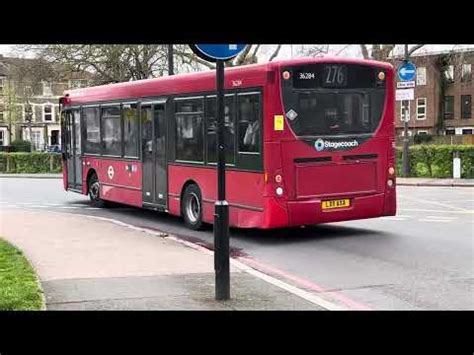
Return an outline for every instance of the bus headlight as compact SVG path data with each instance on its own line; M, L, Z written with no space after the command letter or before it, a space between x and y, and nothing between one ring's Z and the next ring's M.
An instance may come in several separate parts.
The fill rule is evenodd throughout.
M389 167L388 172L391 176L392 175L395 173L395 169L393 167Z
M275 182L280 183L281 183L282 179L282 176L278 174L275 176Z
M280 196L283 194L283 188L279 187L277 188L276 189L276 193L279 197Z
M392 179L388 179L387 183L388 187L392 187L394 185L394 181Z
M284 71L282 74L282 76L284 80L288 80L290 77L291 76L289 71Z

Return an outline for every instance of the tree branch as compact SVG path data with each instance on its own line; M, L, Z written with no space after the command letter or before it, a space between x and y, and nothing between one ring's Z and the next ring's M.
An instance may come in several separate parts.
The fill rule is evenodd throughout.
M282 46L283 45L279 44L273 54L270 56L269 61L270 62L275 58L277 57Z

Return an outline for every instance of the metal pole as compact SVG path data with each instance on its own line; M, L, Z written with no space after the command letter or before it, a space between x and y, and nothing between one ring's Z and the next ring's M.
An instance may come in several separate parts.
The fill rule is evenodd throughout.
M214 256L216 280L215 292L216 300L226 300L230 299L230 279L229 256L229 233L228 210L228 205L225 194L225 158L224 117L224 61L218 60L216 64L217 106L217 165L218 195L215 204L214 227Z
M408 127L408 123L409 117L408 113L409 103L408 99L401 102L405 109L404 122L404 130L403 149L402 158L403 174L404 178L409 176L409 146ZM408 46L406 43L405 48L405 52L404 61L407 62L409 58L408 53Z
M168 75L174 75L174 63L173 50L173 46L174 45L170 44L168 46Z

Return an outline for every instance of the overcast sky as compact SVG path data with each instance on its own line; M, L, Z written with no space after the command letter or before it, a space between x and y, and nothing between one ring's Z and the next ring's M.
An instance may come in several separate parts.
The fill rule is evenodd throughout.
M337 55L347 57L361 57L361 53L359 45L351 45L330 45L328 55ZM454 48L474 48L474 44L468 44L466 45L426 45L416 52L420 54L424 52L429 52L446 50L450 50ZM278 59L291 58L292 52L295 57L302 45L284 45L281 50L277 58ZM0 54L7 55L15 55L12 52L14 45L0 45ZM262 59L264 59L272 53L275 46L263 45L261 50L262 54ZM403 54L403 45L397 45L395 54Z

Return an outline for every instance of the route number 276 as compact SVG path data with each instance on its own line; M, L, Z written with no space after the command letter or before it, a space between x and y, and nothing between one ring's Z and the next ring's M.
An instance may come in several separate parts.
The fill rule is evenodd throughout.
M330 66L326 66L325 71L326 71L325 80L325 84L330 85L344 85L346 80L344 67L339 65L332 65Z

